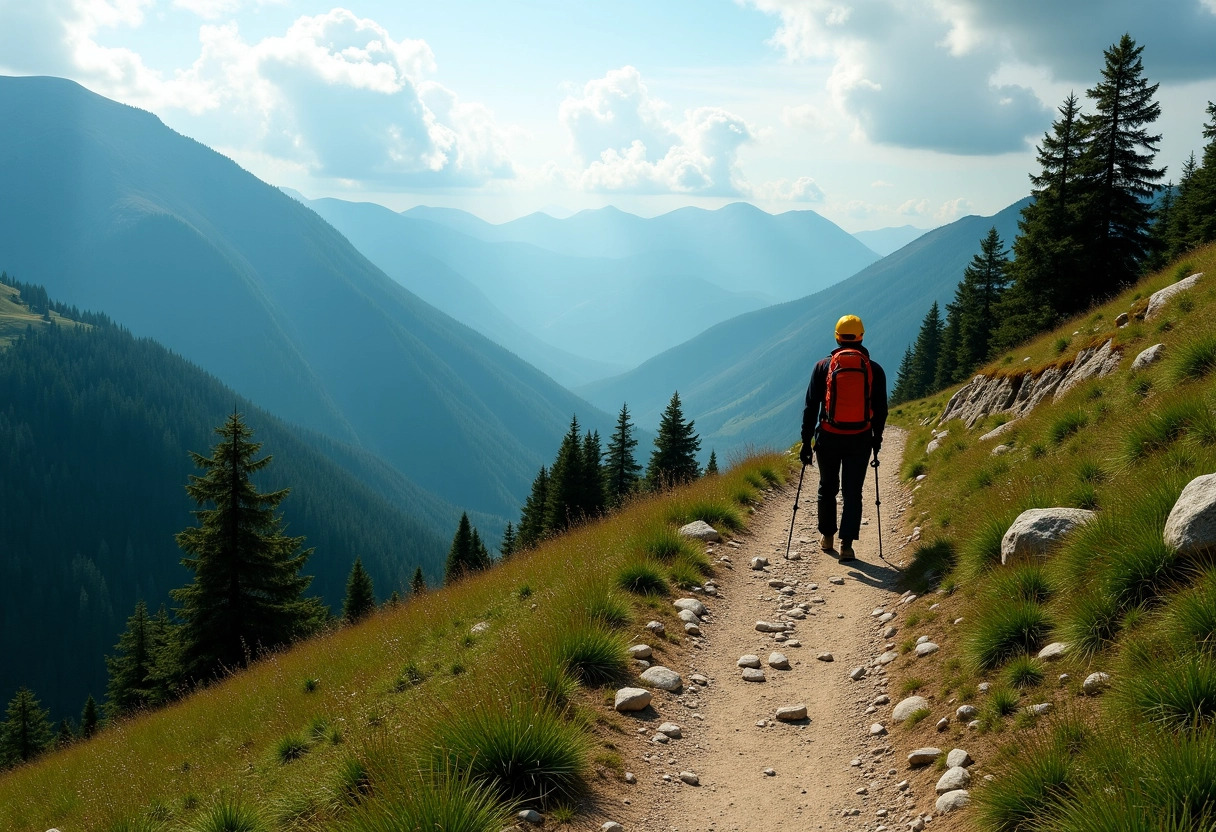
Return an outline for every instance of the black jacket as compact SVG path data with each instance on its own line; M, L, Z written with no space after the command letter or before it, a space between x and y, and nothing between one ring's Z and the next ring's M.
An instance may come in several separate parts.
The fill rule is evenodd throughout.
M845 347L840 347L831 354L818 362L813 371L806 396L801 435L804 446L809 446L818 432L818 442L830 444L844 453L869 453L880 448L888 414L887 391L885 371L876 361L870 360L872 372L871 407L872 408L871 431L853 435L839 434L819 430L819 425L826 417L824 406L826 394L828 369L832 354ZM856 345L848 347L857 349L869 357L868 351L864 346Z

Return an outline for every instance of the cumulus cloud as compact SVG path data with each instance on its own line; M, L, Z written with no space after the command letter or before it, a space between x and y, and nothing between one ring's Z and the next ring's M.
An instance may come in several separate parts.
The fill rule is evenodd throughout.
M259 6L283 4L287 0L173 0L174 6L194 13L206 19L214 19L234 13L248 6Z
M913 199L905 201L896 209L899 214L912 217L931 217L939 223L948 223L967 215L971 213L973 208L971 201L963 196L943 202L936 207L927 199Z
M766 183L754 191L753 195L756 199L801 203L820 203L824 201L825 195L823 190L812 177L803 176L793 180L783 179Z
M340 7L320 15L299 17L283 34L248 43L235 23L200 26L200 53L191 65L168 76L148 68L138 53L101 44L105 29L139 26L154 0L51 0L41 12L29 11L17 21L25 31L0 36L0 48L10 39L53 33L62 51L9 68L19 71L49 71L78 78L101 93L149 109L200 115L224 109L222 125L211 119L209 141L248 156L273 158L318 176L378 185L384 188L475 185L515 175L503 132L486 106L464 100L435 80L436 58L424 40L396 39L381 25ZM177 4L205 16L224 13L237 6L274 0L177 0Z
M568 97L560 106L559 119L569 133L573 151L585 167L573 180L586 190L643 193L693 193L711 195L739 195L749 190L736 165L739 147L755 138L754 132L743 119L717 107L702 107L684 112L681 122L671 120L668 105L650 93L638 69L628 66L608 72L604 77L587 82L580 95Z

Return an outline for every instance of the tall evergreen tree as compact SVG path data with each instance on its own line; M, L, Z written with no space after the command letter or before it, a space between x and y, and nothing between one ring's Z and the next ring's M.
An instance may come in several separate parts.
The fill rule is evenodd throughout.
M1085 309L1094 301L1107 297L1136 280L1148 251L1151 210L1149 202L1165 172L1153 166L1161 136L1146 129L1160 116L1160 108L1154 98L1159 85L1146 82L1141 55L1143 49L1126 33L1118 43L1105 50L1101 81L1087 92L1096 110L1082 119L1086 142L1081 164L1089 188L1087 218L1094 236L1089 243L1089 260L1095 279L1086 282L1073 297L1065 298L1059 311L1068 315Z
M492 559L486 546L480 536L478 530L474 527L472 533L471 562L473 571L479 571L487 569L492 565Z
M57 734L55 738L54 743L57 748L63 748L75 741L76 735L71 723L67 718L61 720Z
M556 458L549 473L545 514L545 532L561 532L582 517L583 483L584 469L581 432L576 416L571 421L569 430L563 439Z
M159 704L165 699L156 669L165 649L168 635L164 620L159 622L148 615L145 603L141 600L128 620L126 629L115 646L115 656L105 658L109 677L105 709L111 720L141 709Z
M356 557L346 583L346 589L342 612L342 617L349 622L354 622L362 619L375 610L376 604L372 579L368 574L362 564L360 557Z
M547 468L542 466L533 482L531 490L522 511L518 532L518 546L522 549L533 547L544 538L548 530L546 526L546 510L548 499L549 475Z
M504 532L500 548L500 558L504 560L510 557L516 550L518 543L514 526L511 522L508 522Z
M954 304L958 320L957 352L954 358L955 370L936 389L941 389L987 361L992 351L994 312L1008 283L1009 256L996 228L992 227L981 243L981 250L964 270L963 278L956 292Z
M584 437L581 457L582 465L582 489L580 509L585 517L596 517L602 514L606 503L602 462L603 458L601 439L597 431L588 431Z
M193 461L205 474L191 477L186 490L200 508L194 512L199 524L178 534L177 543L186 555L181 563L195 575L191 585L171 591L171 596L179 602L181 667L187 679L204 680L223 669L242 666L256 650L273 648L314 631L325 618L325 610L317 599L303 597L312 577L299 574L312 550L301 550L303 538L285 536L283 520L274 513L288 493L288 489L262 494L254 486L250 477L270 464L271 456L254 459L260 448L238 412L234 412L217 432L222 437L209 457L192 452Z
M915 357L913 345L909 345L906 349L899 366L891 395L891 404L899 404L912 399L913 385L913 378L915 370Z
M963 308L963 285L961 281L956 288L954 300L946 305L946 313L938 359L932 386L933 391L942 389L953 383L964 370L959 364L960 343L962 339L961 324L961 312Z
M99 726L99 711L95 700L91 694L86 699L82 710L80 722L80 736L87 739L95 734Z
M1193 245L1216 241L1216 103L1209 101L1206 108L1208 119L1203 128L1202 135L1207 141L1202 154L1202 162L1197 172L1195 186L1195 198L1191 209L1195 218L1192 235Z
M634 453L639 441L634 437L634 427L630 420L627 403L622 405L614 430L608 444L604 471L605 491L607 504L614 508L620 506L626 498L637 486L642 468L637 462Z
M694 429L694 421L684 421L681 403L677 391L673 395L661 418L652 454L646 472L646 486L652 490L693 481L700 473L696 455L700 448L700 440Z
M48 712L42 708L32 691L22 686L7 706L5 722L0 727L0 765L14 765L26 762L41 754L50 744L53 737L51 725L48 721Z
M923 321L913 348L913 362L909 399L921 398L932 391L937 369L944 330L944 324L941 318L939 306L935 301Z
M414 597L420 596L426 592L427 588L426 582L421 567L417 566L411 582L411 592Z
M711 449L711 453L705 469L705 474L706 476L718 474L719 472L715 450Z
M451 584L470 573L487 569L491 564L489 554L477 531L471 524L466 513L463 513L452 542L445 568L445 583Z

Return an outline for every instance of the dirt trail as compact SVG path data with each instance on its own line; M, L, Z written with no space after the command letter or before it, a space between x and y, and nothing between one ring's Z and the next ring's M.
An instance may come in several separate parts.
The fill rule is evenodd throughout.
M894 589L898 570L879 559L872 474L866 478L863 536L854 546L858 560L844 565L818 547L816 500L818 470L807 468L793 544L801 560L783 560L794 497L794 485L772 492L737 545L717 545L712 556L730 555L734 568L718 567L719 598L705 598L710 611L699 646L684 655L685 691L656 697L657 718L680 723L684 737L664 745L652 742L653 726L627 751L626 767L637 773L638 785L631 795L627 828L674 832L754 830L873 830L883 823L892 829L906 828L909 819L934 809L931 795L912 795L895 787L907 774L903 755L882 736L870 736L870 724L887 719L890 705L865 713L873 700L887 691L884 673L868 667L889 642L871 613L878 607L890 608L900 599ZM903 557L902 511L909 500L896 475L905 437L891 428L883 456L890 462L879 469L883 500L884 549L888 560L898 563ZM782 593L768 583L777 578L793 585L793 604L808 602L810 610L783 642L754 628L758 621L779 621ZM760 657L767 681L745 682L737 663L744 653ZM806 704L809 719L791 724L773 720L778 706ZM792 669L780 670L767 666L773 651L787 655ZM693 771L701 781L696 788L679 782L680 771ZM755 556L767 557L771 565L760 572L749 567ZM850 670L865 664L868 676L852 682ZM688 679L698 673L710 680L702 688ZM817 660L821 652L831 652L834 661Z

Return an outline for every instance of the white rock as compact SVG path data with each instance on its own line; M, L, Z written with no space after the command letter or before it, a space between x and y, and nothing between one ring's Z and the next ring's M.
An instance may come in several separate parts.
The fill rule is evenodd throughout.
M922 832L926 827L924 819L920 817L917 817L908 823L908 829L912 832Z
M1037 655L1038 658L1045 661L1054 661L1063 657L1068 652L1070 644L1063 642L1054 642L1041 649Z
M930 441L927 445L925 451L926 455L931 454L941 447L943 437L939 437Z
M950 720L948 716L946 717L942 717L936 724L936 730L940 732L948 729Z
M929 641L930 637L927 635L922 635L917 638L915 642L916 645L922 644Z
M674 723L669 722L665 722L658 727L658 732L667 736L673 739L678 739L682 737L682 732L680 726Z
M981 682L977 687L980 693L986 693L991 689L991 684L987 682Z
M839 576L830 576L828 579L829 583L836 585L843 585L845 582L844 578Z
M1216 548L1216 474L1208 474L1194 479L1186 485L1170 513L1165 525L1164 538L1166 545L1184 555L1192 555Z
M1053 703L1047 702L1032 705L1029 710L1034 716L1043 716L1051 712L1054 708Z
M1134 371L1142 370L1151 365L1161 360L1164 356L1164 345L1159 343L1147 348L1138 354L1131 365L1131 369Z
M686 609L681 609L678 613L678 617L682 622L694 624L700 624L700 618L690 610Z
M768 559L764 557L753 557L750 561L750 567L754 570L761 570L768 565Z
M1058 678L1058 683L1061 687L1065 686L1069 682L1071 678L1070 674L1066 673L1061 673Z
M870 736L881 736L887 734L887 728L880 723L872 723L869 729Z
M650 740L654 743L662 744L666 744L671 740L667 735L660 733L654 735Z
M666 630L665 625L659 621L652 620L645 625L645 628L649 631L660 637L666 634Z
M614 707L620 712L640 711L649 706L652 700L652 694L646 689L628 687L620 689L616 692Z
M867 675L867 671L865 667L861 666L857 666L850 671L849 678L854 681L858 681Z
M1098 693L1108 686L1110 678L1109 674L1102 672L1095 672L1086 677L1082 684L1083 691L1087 694L1094 694Z
M932 763L942 754L941 749L933 747L923 747L910 752L907 758L909 765L915 767Z
M719 542L722 538L718 531L707 523L701 520L697 520L683 526L678 530L681 536L706 542Z
M607 821L600 828L600 832L624 832L624 828L620 823L613 821Z
M630 645L628 649L630 656L635 659L649 659L653 654L653 650L649 645L643 644Z
M776 772L773 768L769 767L764 769L763 772L764 775L770 777L776 776Z
M784 654L777 652L772 652L768 658L768 665L772 668L782 670L788 670L791 666L789 660Z
M779 721L783 721L787 722L794 721L799 721L807 718L807 706L803 704L779 707L776 711L775 718Z
M702 631L698 625L691 623L685 623L684 626L686 634L693 637L698 637L702 635Z
M700 784L699 778L695 773L688 771L684 771L679 774L680 780L691 786L699 786Z
M486 621L482 621L472 626L469 632L473 635L479 635L489 630L491 625Z
M937 782L935 789L936 793L940 795L948 792L966 788L970 784L971 776L967 769L962 767L951 767L944 772Z
M948 753L947 758L947 768L950 769L961 767L965 768L974 762L968 752L963 749L955 748Z
M1145 312L1145 320L1150 320L1160 313L1167 303L1178 294L1194 287L1197 282L1204 277L1201 272L1189 276L1152 294Z
M541 825L545 822L543 816L537 811L529 809L518 812L516 816L520 820L533 825Z
M636 775L631 772L626 772L624 776L625 782L629 784L635 784L637 781Z
M690 611L699 617L703 617L708 614L708 610L702 601L697 599L689 598L682 598L673 602L673 606L678 609Z
M878 656L875 660L875 663L879 665L888 665L899 657L899 653L892 651L886 651Z
M761 661L758 656L751 654L745 654L738 659L737 666L743 668L761 668Z
M877 621L881 624L885 624L892 620L896 617L894 613L890 612L886 612L878 617Z
M1012 446L1007 444L998 444L991 450L990 455L995 456L1003 455L1012 450Z
M886 611L882 608L877 608L872 611L871 616L876 618L882 616Z
M766 682L766 677L764 672L762 669L750 668L744 668L742 672L742 677L744 681L753 682Z
M929 708L929 701L923 697L914 695L901 700L893 709L891 717L894 722L903 722L915 712Z
M645 670L640 676L642 680L655 687L667 691L676 691L680 689L683 683L680 675L674 671L660 665L656 665Z
M1001 545L1002 565L1018 558L1034 556L1043 557L1068 533L1078 526L1088 522L1095 516L1094 512L1083 509L1057 507L1045 509L1031 509L1021 513L1004 535Z
M956 718L961 722L965 722L975 718L978 714L978 708L969 704L960 705L956 710Z
M968 806L970 802L969 793L966 789L961 789L946 793L937 798L935 805L936 811L941 814L945 814Z
M915 647L915 652L918 657L923 657L939 651L939 646L931 641L927 641L919 644Z

